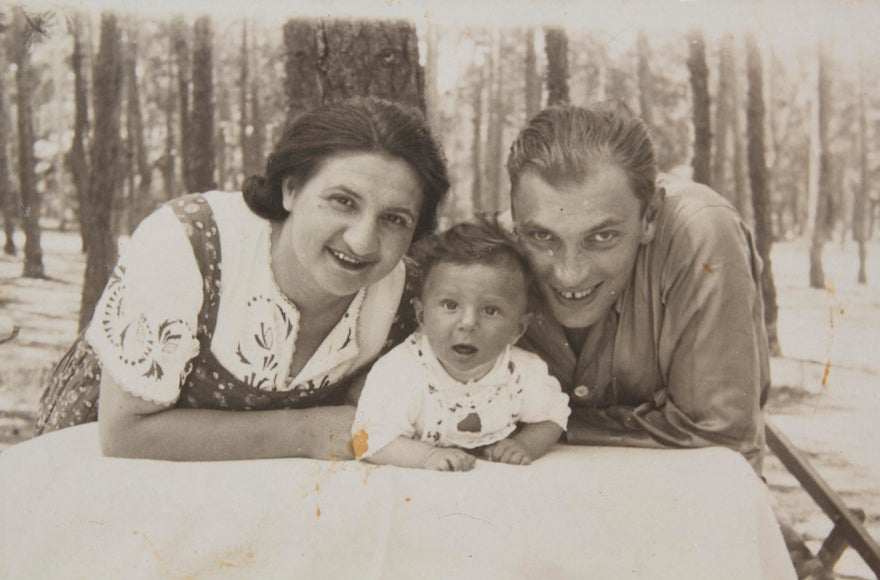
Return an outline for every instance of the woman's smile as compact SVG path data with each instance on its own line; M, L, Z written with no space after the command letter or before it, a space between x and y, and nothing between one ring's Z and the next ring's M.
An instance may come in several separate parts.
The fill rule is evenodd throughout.
M328 247L327 249L328 253L336 259L340 266L347 270L362 271L376 262L376 260L369 260L358 258L351 254Z
M273 268L278 284L288 297L301 307L309 303L318 306L333 298L351 296L364 287L384 277L399 263L411 241L422 203L422 187L418 175L405 161L378 153L352 153L328 158L305 184L285 182L283 202L290 215L278 227L278 234L273 242Z

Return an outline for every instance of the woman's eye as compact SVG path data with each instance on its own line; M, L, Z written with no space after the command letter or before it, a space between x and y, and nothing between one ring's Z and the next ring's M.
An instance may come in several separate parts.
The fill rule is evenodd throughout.
M410 227L412 224L412 220L406 216L401 215L397 214L386 214L383 219L388 222L394 225L402 227Z
M454 300L446 299L440 302L441 308L448 311L453 311L457 309L458 305Z
M349 197L342 195L335 195L330 198L335 203L348 208L352 208L356 207L354 200Z
M495 316L500 313L500 308L493 306L485 306L483 309L484 314L491 317L491 316Z
M610 230L604 230L595 233L590 236L590 240L600 243L607 243L615 239L618 235L616 231Z

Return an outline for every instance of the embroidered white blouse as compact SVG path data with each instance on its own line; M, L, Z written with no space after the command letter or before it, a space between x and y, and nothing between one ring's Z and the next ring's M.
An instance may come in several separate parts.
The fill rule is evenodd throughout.
M281 292L272 274L270 256L270 222L252 213L239 192L210 192L203 195L212 209L219 233L221 252L221 287L218 314L211 350L218 361L239 380L266 391L287 391L316 384L336 383L373 359L381 350L399 302L405 279L405 267L401 262L387 277L358 292L338 324L333 328L311 359L295 377L288 376L299 328L299 309ZM100 358L104 372L109 372L124 390L141 398L164 405L174 405L180 394L180 387L190 368L189 362L198 354L197 321L203 298L202 278L184 227L169 207L163 207L145 219L125 246L113 277L102 295L85 337Z
M454 446L470 449L500 441L512 433L519 422L530 423L553 421L565 430L569 413L568 400L556 378L549 374L547 365L536 355L512 346L500 355L492 369L482 378L464 383L459 382L447 373L431 349L427 337L420 333L415 333L378 360L370 370L360 398L352 433L362 442L366 433L366 450L361 457L369 457L400 436L426 441L439 446Z

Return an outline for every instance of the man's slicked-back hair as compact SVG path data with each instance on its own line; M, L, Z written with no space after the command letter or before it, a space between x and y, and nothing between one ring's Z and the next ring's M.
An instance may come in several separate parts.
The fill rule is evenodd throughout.
M653 145L646 125L621 101L607 101L588 108L570 105L548 107L536 115L520 133L511 146L507 162L507 168L511 184L511 195L515 197L521 176L531 170L548 184L555 187L570 183L581 183L595 175L611 164L624 171L634 194L638 197L643 211L654 193L657 168Z

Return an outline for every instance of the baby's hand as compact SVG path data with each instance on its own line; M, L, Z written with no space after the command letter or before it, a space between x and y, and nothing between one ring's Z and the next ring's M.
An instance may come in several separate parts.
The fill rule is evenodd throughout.
M489 461L506 463L516 465L528 465L532 463L533 458L525 448L519 443L513 439L508 438L487 446L484 450L484 455Z
M423 467L427 469L443 471L470 471L475 465L475 458L463 450L456 448L441 448L439 447L432 450L423 463Z

